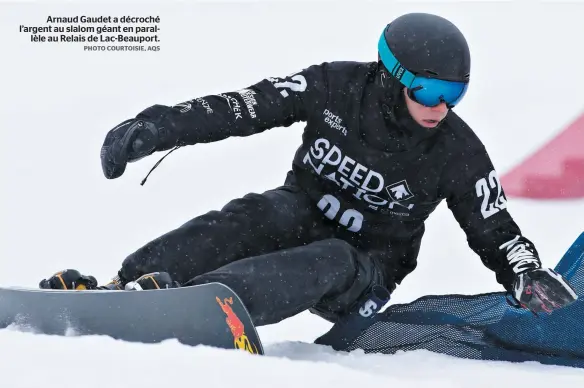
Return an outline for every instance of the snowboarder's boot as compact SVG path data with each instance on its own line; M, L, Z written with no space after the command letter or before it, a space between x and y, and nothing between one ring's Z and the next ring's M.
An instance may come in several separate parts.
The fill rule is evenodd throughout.
M78 271L73 269L67 269L56 273L48 279L42 279L38 286L43 289L83 290L146 290L172 288L180 287L178 282L172 280L170 276L167 272L156 272L145 274L133 281L128 282L124 284L117 276L104 286L99 286L95 278L96 277L83 275Z
M159 289L176 288L181 286L175 280L174 282L167 272L154 272L147 274L143 275L136 280L127 283L124 287L125 290L146 290Z
M39 286L42 289L51 289L74 290L96 289L98 285L95 277L82 275L79 271L72 269L67 269L53 274L49 279L44 279L40 281Z

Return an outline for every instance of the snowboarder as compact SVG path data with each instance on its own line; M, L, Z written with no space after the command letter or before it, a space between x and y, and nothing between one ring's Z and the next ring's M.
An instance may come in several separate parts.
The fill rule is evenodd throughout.
M160 151L172 151L179 147L217 141L235 136L247 136L302 121L306 122L302 142L282 186L260 194L252 193L227 203L221 210L200 215L129 254L113 280L100 288L132 290L186 286L218 281L230 286L242 298L256 325L273 324L307 309L332 322L346 315L373 286L383 286L391 293L415 267L427 218L444 199L468 239L469 246L519 305L536 313L561 308L578 298L573 289L559 274L542 266L536 247L521 231L508 211L505 194L486 149L471 128L452 110L464 97L470 82L470 51L464 36L453 23L434 14L412 13L395 18L382 32L378 45L378 59L372 62L328 62L311 66L289 76L264 79L244 89L196 98L173 106L153 105L107 132L101 152L102 171L109 180L122 176L128 164ZM40 288L99 288L96 279L68 269L40 282Z

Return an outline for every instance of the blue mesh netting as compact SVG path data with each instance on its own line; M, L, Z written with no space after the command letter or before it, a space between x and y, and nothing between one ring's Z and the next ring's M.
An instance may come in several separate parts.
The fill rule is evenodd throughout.
M535 316L531 312L508 305L504 292L476 295L444 295L423 297L410 303L390 306L386 311L368 319L366 323L337 324L316 342L331 345L336 349L348 351L362 349L367 353L394 353L399 350L412 350L423 349L459 357L486 360L531 361L584 368L584 298L580 298L570 306L552 313ZM571 282L579 295L584 295L584 232L566 253L555 269Z

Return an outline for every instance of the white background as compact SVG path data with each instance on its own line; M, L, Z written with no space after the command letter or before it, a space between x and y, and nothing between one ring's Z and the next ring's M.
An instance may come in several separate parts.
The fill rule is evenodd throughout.
M114 275L125 256L152 239L199 214L222 207L230 199L252 192L261 192L281 184L301 139L303 123L254 136L183 148L168 156L143 187L139 183L162 154L157 154L130 166L121 178L111 181L102 176L99 153L106 131L152 104L173 104L201 96L240 89L269 76L283 76L318 62L341 60L376 61L376 42L385 24L406 11L434 12L450 19L465 33L472 52L471 88L457 111L473 128L488 148L500 176L551 138L583 111L584 59L582 51L584 3L486 2L315 2L299 1L186 3L0 3L0 285L36 286L39 280L60 269L74 267L103 281ZM220 350L194 349L171 343L150 346L118 343L106 338L53 338L1 331L0 369L9 387L29 387L39 382L50 388L83 382L91 386L152 386L182 384L249 387L335 384L340 387L374 383L440 387L507 384L582 386L584 373L575 369L466 361L419 352L394 356L332 355L313 346L289 341L311 341L330 326L310 314L302 314L280 324L259 329L270 356L261 360ZM417 270L404 281L392 298L396 302L404 302L425 294L472 293L501 290L495 279L466 244L465 237L444 204L429 220ZM83 52L83 43L31 43L28 33L18 33L20 25L43 26L47 16L161 16L161 52ZM584 201L540 202L510 199L508 207L525 234L536 243L545 265L552 267L583 228ZM80 380L67 381L62 371Z

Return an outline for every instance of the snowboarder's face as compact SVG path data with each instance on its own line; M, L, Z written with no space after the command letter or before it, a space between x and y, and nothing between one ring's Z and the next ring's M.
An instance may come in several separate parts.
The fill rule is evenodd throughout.
M448 108L445 102L433 107L427 107L416 102L409 98L407 94L407 88L404 88L403 90L408 110L415 122L424 127L429 128L433 128L437 126L440 121L444 119L448 112Z

